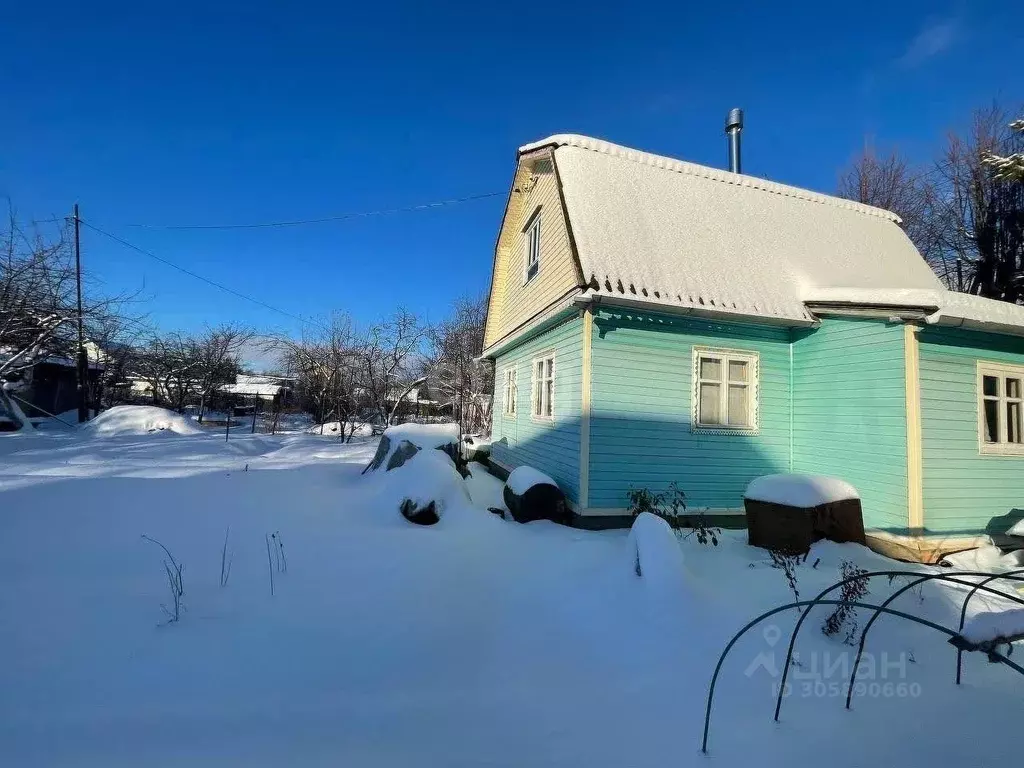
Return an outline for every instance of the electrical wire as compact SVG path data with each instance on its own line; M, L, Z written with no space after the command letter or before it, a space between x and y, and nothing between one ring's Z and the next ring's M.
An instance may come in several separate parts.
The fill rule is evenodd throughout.
M126 247L187 275L240 298L306 325L313 325L321 328L320 324L273 306L249 295L242 293L223 284L203 276L131 243L96 226L83 219L78 219L82 225Z
M505 195L505 192L490 192L486 193L424 203L409 206L358 212L351 212L319 218L256 223L197 225L158 225L136 224L128 225L137 228L168 230L227 230L287 227L340 221L349 219L370 217L437 208Z

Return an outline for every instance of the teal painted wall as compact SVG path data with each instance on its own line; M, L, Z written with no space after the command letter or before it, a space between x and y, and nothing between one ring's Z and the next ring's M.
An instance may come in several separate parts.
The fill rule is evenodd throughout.
M788 329L691 319L650 313L601 311L595 315L592 348L592 403L589 508L620 509L628 507L627 492L631 486L662 490L674 479L685 492L690 506L720 509L742 509L745 486L758 475L789 470L789 333ZM692 349L694 345L758 352L760 371L760 430L756 435L691 432Z
M838 476L855 486L861 495L865 526L903 533L908 529L907 439L904 326L868 319L823 318L819 328L793 332L793 471Z
M925 525L928 532L957 533L1004 532L1013 521L1024 517L1024 457L982 455L979 450L977 376L977 362L981 360L1024 365L1024 338L932 327L925 327L919 334Z
M579 498L579 465L582 365L582 321L577 317L549 330L524 344L497 358L495 366L495 389L492 422L492 458L511 469L526 463L544 472L557 482L569 499L575 503ZM550 350L555 352L554 379L554 417L552 421L537 420L531 416L531 367L533 358ZM513 417L503 416L505 369L515 367L518 373L517 415Z

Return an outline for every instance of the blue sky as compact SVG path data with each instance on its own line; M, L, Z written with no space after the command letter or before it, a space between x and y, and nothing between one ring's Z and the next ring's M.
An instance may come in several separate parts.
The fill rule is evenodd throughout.
M518 145L555 132L577 132L714 166L724 163L723 119L730 106L745 108L744 171L789 183L831 192L839 170L866 142L899 148L916 160L931 157L946 131L963 126L973 108L998 100L1019 105L1024 44L1019 6L1013 3L860 2L832 3L640 3L486 7L478 3L292 4L253 2L93 5L58 1L13 4L5 10L0 47L0 190L26 219L64 215L78 199L85 220L168 259L303 318L343 309L365 323L401 304L438 320L453 297L487 290L493 245ZM164 327L190 329L231 320L294 332L300 324L211 287L84 230L83 257L95 280L109 290L141 290L152 318ZM300 219L397 207L492 192L502 195L439 209L280 229L174 231L133 225L220 224Z

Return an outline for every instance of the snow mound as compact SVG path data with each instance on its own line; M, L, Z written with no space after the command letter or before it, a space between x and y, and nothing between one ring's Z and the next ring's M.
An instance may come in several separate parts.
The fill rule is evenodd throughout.
M664 591L673 591L682 588L686 578L683 566L683 556L675 534L665 519L648 512L642 512L634 521L628 538L631 560L630 565L648 585Z
M848 483L839 479L825 476L794 474L774 474L755 478L748 486L745 493L746 499L797 507L807 508L843 500L860 498L856 489Z
M955 568L968 571L990 571L999 572L1021 567L1022 563L1021 551L1005 553L997 546L990 543L975 549L967 550L948 555L943 558L943 562L951 565Z
M1024 537L1024 519L1021 519L1012 526L1007 530L1007 535L1020 537Z
M556 482L551 478L543 473L529 466L520 466L512 471L507 478L506 484L515 495L522 496L531 488L538 485L549 485L558 487Z
M133 436L165 431L181 435L189 435L201 433L201 429L195 426L184 416L162 408L153 406L116 406L102 413L84 426L96 436L110 437L125 436Z
M1024 635L1024 608L1020 608L997 612L979 612L967 621L960 635L971 644L979 645L999 640L1014 638Z
M441 450L420 450L399 467L387 474L388 494L391 500L389 506L393 505L396 510L401 503L410 500L417 509L434 502L437 517L442 518L445 512L458 505L471 503L469 492L452 459Z
M440 449L447 453L453 460L459 456L459 424L433 424L427 425L410 423L387 428L383 434L374 457L363 473L378 471L383 467L387 472L400 466L418 451Z

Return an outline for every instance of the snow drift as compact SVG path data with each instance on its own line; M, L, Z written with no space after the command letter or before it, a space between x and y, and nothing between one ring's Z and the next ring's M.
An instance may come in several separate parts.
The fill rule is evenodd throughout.
M682 552L675 534L665 519L648 512L642 512L634 521L628 537L630 564L636 574L641 577L648 586L664 592L673 592L681 589L685 581Z
M117 406L103 412L83 426L95 436L111 437L143 435L156 432L167 432L183 435L191 435L201 433L201 429L193 425L186 417L166 409L154 406L132 406Z
M463 480L450 457L441 450L424 450L415 454L399 468L388 474L388 482L394 492L401 496L400 511L409 521L428 525L439 521L454 505L470 503L470 496ZM413 519L420 510L427 519Z
M387 471L400 467L420 450L435 449L445 452L454 462L459 455L459 424L404 424L387 428L382 436L375 456L365 469L363 473L374 472L382 467Z

